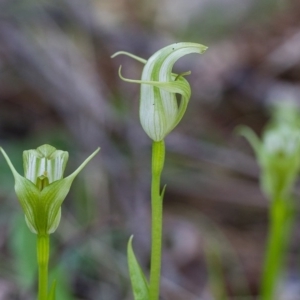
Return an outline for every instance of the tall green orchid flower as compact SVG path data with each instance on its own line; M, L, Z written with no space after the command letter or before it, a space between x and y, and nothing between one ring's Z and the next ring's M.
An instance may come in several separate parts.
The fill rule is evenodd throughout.
M140 121L143 128L150 138L154 141L161 141L175 128L182 118L186 110L191 94L190 86L183 76L191 73L189 71L182 74L176 74L172 73L172 69L175 62L180 58L191 53L204 53L207 47L200 44L192 43L177 43L168 46L158 51L150 57L148 61L126 52L122 51L115 53L112 57L122 54L127 55L145 64L142 74L141 80L133 80L124 78L121 74L121 66L119 70L120 77L126 82L141 83L140 100ZM179 105L175 94L181 94L181 99Z
M37 256L39 268L39 287L38 300L55 300L55 281L53 285L48 295L48 271L49 249L49 234L53 233L57 228L59 224L61 215L61 206L69 191L73 181L78 174L95 155L99 152L99 148L93 153L70 175L64 178L63 175L68 159L68 152L59 150L49 145L43 145L34 150L28 150L23 152L23 157L24 177L17 172L6 153L0 146L0 149L12 172L15 180L15 190L25 215L26 222L30 230L37 235Z
M123 51L115 53L112 57L122 54L129 56L145 64L142 74L141 80L133 80L124 78L121 74L121 66L119 69L119 76L125 81L141 84L140 101L140 121L143 128L149 137L153 140L152 153L152 172L151 195L152 217L152 235L150 277L149 284L142 270L137 261L132 248L132 238L130 238L128 245L128 259L129 271L135 300L159 300L162 240L162 208L164 189L160 192L160 179L164 164L165 152L164 138L175 128L182 118L186 110L191 94L190 85L183 76L191 73L187 72L178 75L171 72L175 62L181 57L191 53L202 53L208 48L202 45L194 43L176 43L160 50L150 57L148 61L131 54ZM182 95L179 104L176 94Z

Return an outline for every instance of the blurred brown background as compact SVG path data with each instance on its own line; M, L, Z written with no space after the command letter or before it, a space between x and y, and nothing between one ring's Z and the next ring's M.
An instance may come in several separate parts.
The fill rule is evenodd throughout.
M267 213L268 203L260 191L258 182L259 170L249 146L244 140L233 133L238 124L248 125L259 134L267 121L270 104L276 101L299 101L300 89L300 2L296 0L173 0L151 1L125 0L52 0L0 0L0 143L21 173L22 167L22 151L47 143L71 153L66 173L70 173L87 155L100 145L102 151L78 178L64 204L61 225L52 237L52 261L53 276L58 278L58 299L111 300L132 299L126 264L126 244L130 235L134 234L134 248L143 268L147 270L149 264L150 158L151 142L140 127L138 115L139 86L121 81L117 75L118 65L123 64L123 76L139 79L143 66L127 57L109 58L116 51L125 50L147 59L157 50L169 44L180 41L198 42L210 47L203 56L191 55L181 59L175 64L175 72L193 71L188 78L192 88L192 98L182 122L166 139L167 155L162 182L166 183L162 296L164 300L254 299L257 294L268 224ZM35 237L27 229L13 190L13 179L5 162L0 158L0 299L32 299L35 291ZM290 247L287 272L281 279L282 300L299 300L300 283L299 272L299 232L295 230Z

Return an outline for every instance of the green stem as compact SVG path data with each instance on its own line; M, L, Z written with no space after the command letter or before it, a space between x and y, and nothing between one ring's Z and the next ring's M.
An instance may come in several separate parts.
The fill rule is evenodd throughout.
M164 140L159 142L153 142L152 149L152 175L151 194L152 216L152 222L151 226L152 230L151 234L152 234L151 240L152 244L151 249L151 261L150 272L149 295L149 300L159 300L160 281L161 263L162 239L162 218L163 208L162 204L163 200L160 191L160 183L161 173L163 169L165 153L165 149Z
M290 199L286 199L278 197L272 200L272 206L270 212L270 224L266 254L264 262L262 278L261 300L274 300L279 277L283 267L283 263L286 250L288 244L289 236L292 220L292 212L290 208Z
M48 294L48 272L49 250L49 236L48 234L42 235L38 234L40 235L37 235L37 250L38 270L39 274L38 293L38 300L47 300Z

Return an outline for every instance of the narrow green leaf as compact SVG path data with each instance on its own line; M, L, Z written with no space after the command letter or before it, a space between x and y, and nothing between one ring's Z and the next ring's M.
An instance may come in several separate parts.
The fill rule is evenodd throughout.
M48 296L48 300L55 300L56 298L56 282L57 284L56 280L54 280L51 286L50 291Z
M135 300L148 300L149 298L149 287L147 281L143 272L137 260L133 251L132 244L133 235L129 239L127 251L128 259L129 272L133 291L134 297Z

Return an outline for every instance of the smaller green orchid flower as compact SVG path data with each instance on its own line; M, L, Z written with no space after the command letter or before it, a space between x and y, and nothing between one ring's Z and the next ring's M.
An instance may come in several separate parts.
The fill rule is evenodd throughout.
M239 131L249 142L255 151L256 157L261 169L260 182L262 190L270 201L269 210L269 225L265 256L262 273L260 297L261 300L272 300L276 298L279 278L283 272L284 264L284 259L287 252L289 241L289 237L295 217L295 204L293 196L293 188L300 170L300 112L298 107L292 103L288 103L282 101L272 106L272 117L263 132L261 140L249 127L240 127Z
M32 232L40 235L44 235L52 233L56 230L59 224L61 215L61 206L69 191L73 181L78 174L99 151L100 147L93 153L70 175L64 178L63 175L68 159L68 152L59 150L49 145L43 145L34 150L28 150L23 152L23 157L24 177L17 172L10 160L5 151L0 146L0 149L12 172L15 180L15 190L20 203L24 212L27 225Z
M290 190L295 181L300 169L300 129L297 122L292 122L277 116L278 112L275 112L275 122L266 128L263 134L261 141L250 128L242 126L239 131L250 143L254 150L261 168L261 185L264 192L270 199L274 199L275 195L283 196Z
M127 55L145 64L142 74L141 80L133 80L124 78L121 74L121 66L119 69L119 75L124 81L141 84L140 101L140 121L144 130L153 141L161 141L175 128L182 118L186 110L191 94L190 85L183 76L190 74L190 72L186 72L178 75L171 72L175 62L180 58L191 53L203 54L208 47L195 43L187 43L183 42L170 45L158 51L151 56L148 61L124 51L117 52L112 57L122 54ZM181 99L178 105L176 94L181 95Z

